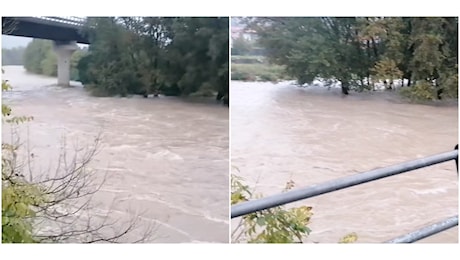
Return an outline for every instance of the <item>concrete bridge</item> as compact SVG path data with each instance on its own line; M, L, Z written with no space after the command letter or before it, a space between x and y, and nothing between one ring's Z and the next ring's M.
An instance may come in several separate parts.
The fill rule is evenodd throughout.
M6 35L28 37L41 39L54 40L54 51L56 52L58 60L58 85L63 86L69 86L70 82L70 60L72 53L78 49L77 43L89 44L90 42L87 36L81 32L86 21L86 18L76 17L2 17L2 34Z

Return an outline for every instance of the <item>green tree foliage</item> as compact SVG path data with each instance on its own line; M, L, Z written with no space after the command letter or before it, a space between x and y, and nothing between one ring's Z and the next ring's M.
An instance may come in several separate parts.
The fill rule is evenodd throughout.
M243 37L245 36L240 35L239 36L233 39L232 40L231 55L234 56L261 56L265 55L264 53L264 49L259 46L256 41L252 39L247 39Z
M240 36L232 40L232 56L235 55L248 55L250 54L253 47L253 44L242 36Z
M410 36L411 43L414 49L413 56L409 64L409 69L412 71L414 80L418 86L423 86L418 89L427 89L421 94L428 97L428 93L432 93L431 99L437 98L437 94L450 97L457 97L458 81L458 72L457 68L458 64L458 22L457 18L429 17L431 18L412 18L411 23L412 30ZM425 87L429 84L429 88Z
M52 42L44 40L35 39L27 45L24 55L24 66L26 70L32 73L43 74L43 68L42 64L47 62L44 61L47 57L52 55Z
M32 243L37 242L33 235L32 220L36 213L36 206L40 205L43 201L44 195L39 186L28 183L19 173L15 164L16 152L19 147L2 141L2 243ZM11 108L2 102L2 119L3 123L21 123L33 119L29 117L13 117ZM4 80L2 80L2 92L10 90L11 86Z
M232 237L233 242L239 242L243 239L250 243L302 243L302 239L307 237L311 230L306 226L310 223L310 219L313 214L310 207L304 206L288 209L287 210L280 206L249 214L242 217L240 222L233 232ZM231 175L231 203L232 205L249 200L253 196L247 185L243 184L242 180L239 176ZM294 183L291 181L287 183L285 190L286 191L294 187Z
M311 206L303 206L287 209L283 206L278 206L272 208L252 213L242 216L238 224L233 228L232 235L232 243L246 242L251 243L303 243L303 240L312 232L308 226L313 215ZM247 201L254 197L253 193L241 177L231 174L231 205L233 205ZM355 243L358 239L357 234L353 232L340 239L338 243ZM296 185L292 180L287 182L283 192L289 191Z
M7 49L3 49L2 47L2 65L23 65L23 57L25 49L24 47L15 47L17 48Z
M341 81L343 93L347 93L349 87L359 90L366 88L371 89L370 85L380 81L385 81L391 87L395 80L408 81L408 87L414 82L420 87L407 90L414 98L429 99L445 97L457 98L458 80L457 72L458 56L458 18L453 17L323 17L295 18L255 18L247 20L248 26L257 32L259 42L266 50L271 62L286 66L287 73L296 78L300 84L311 83L315 78L332 79Z
M57 56L53 49L53 45L52 41L39 39L35 39L29 43L24 52L23 61L24 66L27 71L33 73L37 74L41 74L49 76L57 76ZM72 54L71 61L71 80L79 80L79 74L78 76L77 66L79 59L84 56L85 52L84 50L77 50Z
M228 18L199 18L183 17L179 18L147 17L105 17L89 19L86 31L91 39L88 55L80 60L78 68L82 82L97 95L109 96L113 95L142 94L146 95L161 92L167 95L189 95L193 94L208 95L218 92L218 97L228 96Z

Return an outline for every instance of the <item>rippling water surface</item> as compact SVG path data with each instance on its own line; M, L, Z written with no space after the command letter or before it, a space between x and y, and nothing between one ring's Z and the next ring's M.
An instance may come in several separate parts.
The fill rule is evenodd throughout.
M102 133L102 147L90 165L102 175L107 174L106 183L95 197L100 205L98 209L101 214L110 209L112 219L130 219L140 214L144 226L155 227L155 233L149 242L228 242L228 188L229 154L228 108L212 102L196 102L166 97L144 99L140 97L122 98L98 98L89 96L82 87L64 88L54 86L57 79L27 74L22 67L5 67L4 79L8 79L14 88L11 92L3 93L3 101L13 106L15 115L27 115L34 116L34 120L25 126L21 126L20 135L23 141L28 136L29 146L34 154L36 172L54 166L64 136L70 149L74 143L80 147L90 144L98 134ZM8 126L3 125L3 139L8 140L11 130ZM127 237L127 241L134 238Z
M258 192L267 195L280 193L288 180L293 180L299 188L410 160L452 150L458 141L458 105L454 104L432 106L407 104L391 93L355 94L343 97L339 89L315 88L301 88L285 83L276 84L231 82L231 147L232 165L240 169L239 174ZM306 242L335 243L346 234L356 231L359 242L366 243L383 242L458 214L458 177L454 161L441 164L320 196L292 204L312 206L314 213L310 227L312 231ZM440 234L425 239L419 242L458 243L458 228L453 228Z

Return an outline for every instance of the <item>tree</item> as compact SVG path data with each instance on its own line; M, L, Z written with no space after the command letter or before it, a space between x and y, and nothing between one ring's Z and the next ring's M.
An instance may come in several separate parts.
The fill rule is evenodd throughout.
M79 72L87 86L97 95L107 95L148 94L161 92L167 95L209 95L218 92L217 96L228 96L228 18L195 18L183 17L179 18L149 17L105 17L103 18L93 18L88 21L86 32L92 40L89 50L88 56L81 60L79 66Z
M232 55L249 55L252 49L252 44L241 35L240 36L232 40Z
M431 91L433 97L441 98L444 88L451 89L454 87L449 83L452 79L455 83L455 78L457 74L458 54L458 23L457 18L430 17L428 18L411 18L411 25L412 29L410 37L414 49L413 56L409 64L409 69L413 72L414 81L418 84L426 85L429 84L433 86L429 89L438 91ZM456 89L455 91L449 91L449 93L457 93ZM440 85L444 82L445 86Z
M15 47L17 48L7 49L2 49L2 65L23 65L23 57L25 49L24 47Z
M267 49L267 55L273 63L286 66L287 73L296 78L299 84L311 83L315 78L332 79L340 81L342 85L342 93L348 94L349 86L355 84L355 77L362 78L367 74L366 64L366 53L361 47L362 43L359 38L357 27L358 23L357 18L312 17L310 18L258 18L250 23L251 28L257 32L260 44Z
M247 19L248 26L257 32L259 43L267 49L267 54L272 63L286 66L287 73L296 78L299 84L310 83L316 78L337 80L341 82L343 94L347 94L349 87L361 90L378 81L389 82L389 88L393 85L395 80L401 80L402 85L406 79L410 87L414 81L417 86L407 91L413 93L415 97L432 99L444 97L457 98L457 85L458 79L456 67L458 63L458 18L454 17L316 17L304 18L278 18L257 18Z
M35 39L29 43L25 49L23 57L23 61L25 69L29 72L39 74L50 76L57 76L57 57L53 49L53 43L48 40ZM76 67L80 58L85 55L85 51L79 49L71 55L71 80L78 80L78 73Z
M47 57L49 52L52 51L52 45L51 41L37 39L33 39L27 46L24 55L24 66L26 70L30 72L39 74L43 74L43 68L42 63L48 63L45 65L50 65L48 62L44 62Z
M192 93L200 91L205 93L214 90L218 90L218 96L228 97L228 87L229 83L228 72L229 67L228 54L229 43L228 36L228 27L229 23L228 18L176 18L174 25L175 34L170 45L170 50L176 57L180 55L183 59L174 60L176 67L182 67L182 71L184 72L177 83L183 94L188 95Z

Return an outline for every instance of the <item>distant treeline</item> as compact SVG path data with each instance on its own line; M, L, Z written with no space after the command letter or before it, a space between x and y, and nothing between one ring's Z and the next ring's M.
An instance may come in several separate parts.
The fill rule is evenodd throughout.
M25 47L14 47L16 48L6 49L2 49L2 65L23 65L23 58L25 50Z
M25 50L24 55L24 60L23 64L25 68L28 72L50 76L57 76L57 56L53 49L53 45L52 41L48 40L35 39L28 44ZM77 69L77 65L79 61L86 51L81 49L79 49L72 54L71 61L71 80L79 80L79 74Z

